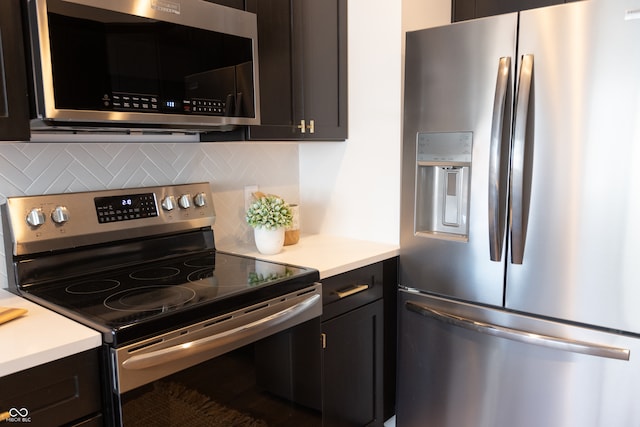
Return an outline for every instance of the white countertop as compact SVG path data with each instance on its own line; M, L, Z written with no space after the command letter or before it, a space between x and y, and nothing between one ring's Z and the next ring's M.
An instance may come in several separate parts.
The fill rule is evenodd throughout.
M319 269L321 279L332 276L393 257L399 255L399 246L385 243L366 241L326 235L303 235L297 244L284 247L281 253L273 255L264 255L258 252L254 244L243 246L229 246L216 248L222 251L255 257L260 259Z
M18 296L11 293L5 289L0 289L0 307L24 308L29 311L22 316L0 325L0 377L78 353L101 345L101 337L100 333Z

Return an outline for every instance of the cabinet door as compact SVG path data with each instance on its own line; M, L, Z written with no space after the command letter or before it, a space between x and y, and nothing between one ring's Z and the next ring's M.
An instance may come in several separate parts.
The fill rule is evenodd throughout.
M347 62L346 49L347 43L346 0L328 0L322 1L304 0L293 2L286 0L247 0L247 10L257 14L260 70L261 126L249 126L247 139L256 140L344 140L347 134Z
M319 1L310 0L301 2L303 6L302 10L303 72L302 85L303 89L304 117L306 128L305 139L324 140L343 140L347 138L347 11L346 0L327 0Z
M302 63L298 56L302 54L294 50L294 40L300 37L294 33L300 31L298 22L294 27L294 3L289 0L247 0L247 10L257 14L258 34L260 100L261 108L261 126L249 126L248 131L248 139L257 140L290 140L301 139L301 134L296 127L297 119L303 116L301 89L294 86L301 83L299 78L294 81L294 75L301 75L300 67Z
M323 366L324 370L323 405L323 417L325 424L333 427L350 426L382 426L384 421L382 404L383 388L383 301L379 300L322 323L324 340Z
M26 140L30 139L26 71L22 30L22 20L19 0L1 0L0 5L0 140Z

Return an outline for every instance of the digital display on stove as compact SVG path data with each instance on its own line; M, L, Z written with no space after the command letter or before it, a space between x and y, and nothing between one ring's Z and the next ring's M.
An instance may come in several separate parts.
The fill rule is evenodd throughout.
M158 216L157 204L154 193L146 193L142 194L123 195L107 197L98 197L94 198L97 216L99 223L107 223L131 220Z

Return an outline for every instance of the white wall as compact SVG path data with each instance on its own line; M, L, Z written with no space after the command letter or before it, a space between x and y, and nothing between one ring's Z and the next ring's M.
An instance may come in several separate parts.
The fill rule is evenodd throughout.
M324 233L397 244L399 224L402 76L404 28L412 29L450 23L450 0L405 0L401 3L381 0L348 0L348 17L349 128L349 138L346 142L300 143L300 182L301 228L304 233Z
M319 232L393 243L398 243L399 199L400 86L401 62L401 3L378 0L348 0L349 141L338 143L300 144L300 176L301 226L303 232Z
M436 26L445 25L451 22L451 0L403 0L402 23L403 32Z

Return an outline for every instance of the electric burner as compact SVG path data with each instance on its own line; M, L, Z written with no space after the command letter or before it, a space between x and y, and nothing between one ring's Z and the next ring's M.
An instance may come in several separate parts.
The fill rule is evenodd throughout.
M105 299L103 304L107 309L119 311L128 311L137 313L156 312L164 312L181 306L186 304L194 298L196 294L194 290L181 286L156 286L142 286L119 292L111 295Z
M65 288L65 291L70 294L83 295L99 293L109 291L114 289L120 286L120 281L116 280L108 279L103 280L89 280L82 282L70 285Z
M155 268L147 268L142 270L138 270L130 273L129 277L134 280L147 281L156 281L165 280L178 275L182 271L178 268L172 267L159 267Z

